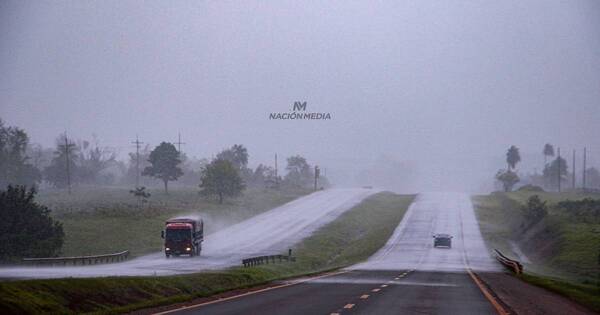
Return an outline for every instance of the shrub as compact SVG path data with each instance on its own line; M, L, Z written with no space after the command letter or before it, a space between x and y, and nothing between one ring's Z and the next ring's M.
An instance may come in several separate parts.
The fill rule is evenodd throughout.
M9 186L4 190L0 191L0 260L7 261L23 257L48 257L57 255L63 243L64 234L62 224L54 220L50 216L51 210L46 207L35 202L34 200L36 192L34 188L27 190L25 186Z

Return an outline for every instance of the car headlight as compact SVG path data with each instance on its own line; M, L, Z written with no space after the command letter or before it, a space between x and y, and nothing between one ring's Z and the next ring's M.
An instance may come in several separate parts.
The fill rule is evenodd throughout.
M187 246L186 251L190 251L191 249L192 248L188 247Z

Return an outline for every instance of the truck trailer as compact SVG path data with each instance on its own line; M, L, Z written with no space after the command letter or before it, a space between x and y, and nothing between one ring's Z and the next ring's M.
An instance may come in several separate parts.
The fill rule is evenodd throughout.
M165 221L165 230L161 231L161 236L164 240L164 247L165 255L168 259L171 255L175 256L186 255L193 256L200 255L202 247L203 237L203 222L201 219L185 218L173 218Z

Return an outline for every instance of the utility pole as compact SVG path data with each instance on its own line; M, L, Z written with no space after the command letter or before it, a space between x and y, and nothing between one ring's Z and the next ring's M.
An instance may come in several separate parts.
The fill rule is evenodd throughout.
M318 179L320 175L320 170L318 166L315 166L314 171L314 189L316 192L318 184Z
M557 157L558 177L558 191L560 194L561 190L561 161L560 152L560 148L558 148L557 151L558 154Z
M275 156L275 187L278 187L278 158L276 153Z
M140 175L139 168L139 149L141 144L143 144L143 142L140 142L138 138L138 135L136 135L136 140L133 142L132 143L136 145L136 188L140 187L139 186L139 173Z
M584 146L583 164L582 184L582 187L585 192L586 189L586 164L587 152L587 148L585 147Z
M68 142L67 132L65 130L65 143L64 148L65 152L66 164L67 184L68 194L71 194L71 190L70 169L70 158L71 148L75 145L73 144Z
M174 143L178 145L178 151L181 155L181 145L183 144L187 144L182 142L181 141L181 135L182 134L178 133L178 142Z
M573 167L572 174L572 188L574 191L576 184L576 164L575 166L576 160L575 161L576 156L576 152L574 148L573 152L572 161L572 169Z

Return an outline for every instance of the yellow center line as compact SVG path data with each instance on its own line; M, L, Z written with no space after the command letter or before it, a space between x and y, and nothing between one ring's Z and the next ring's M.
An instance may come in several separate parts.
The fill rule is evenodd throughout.
M370 296L367 294L365 294L361 296L360 299L366 299Z
M346 304L344 307L344 309L350 309L354 307L356 305L354 304Z
M483 294L488 300L492 305L496 311L499 315L509 315L510 313L504 309L504 308L481 282L477 276L477 275L473 273L470 269L471 268L466 269L472 279Z

